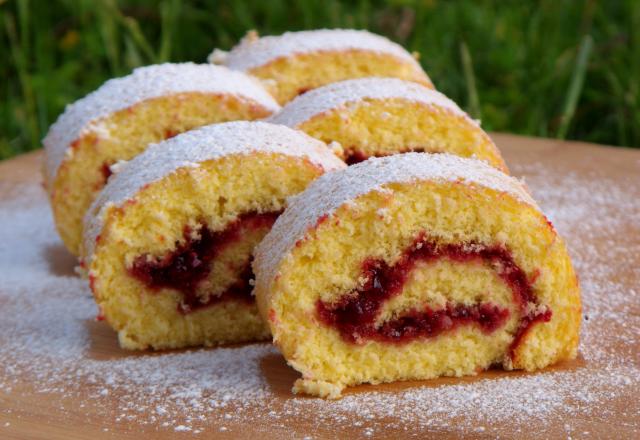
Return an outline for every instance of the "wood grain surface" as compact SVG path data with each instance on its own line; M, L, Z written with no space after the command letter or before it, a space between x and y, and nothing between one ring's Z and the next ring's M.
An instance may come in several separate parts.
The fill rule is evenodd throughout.
M64 399L54 393L41 393L26 379L6 393L0 392L0 439L100 439L107 438L156 439L193 437L193 433L178 432L151 424L140 425L135 420L114 422L113 414L117 413L117 396L113 395L89 404L83 400ZM526 167L531 163L542 164L544 173L558 179L568 175L623 182L631 196L640 197L640 150L606 147L580 143L528 138L502 134L493 134L513 173L527 177L537 169ZM630 389L608 399L606 415L571 419L572 432L567 432L561 418L554 417L546 426L530 425L526 417L505 421L503 426L483 432L461 432L453 418L450 428L425 429L420 437L456 438L462 436L471 438L542 438L569 438L639 438L638 402L640 390ZM356 438L362 436L362 430L343 426L320 426L313 422L313 413L306 418L283 416L276 425L265 426L259 422L265 418L256 417L257 422L234 426L232 422L224 433L213 425L199 433L201 438L302 438L307 435L316 438ZM24 185L39 183L42 153L38 151L0 163L0 210L7 209L4 201L14 198ZM640 286L640 272L632 268L640 267L640 218L622 218L620 232L626 238L616 241L616 246L627 246L630 252L617 252L625 257L625 261L610 261L611 265L619 265L621 270L611 275L631 292ZM284 403L293 398L289 389L299 374L289 367L279 355L272 354L261 360L261 370L278 400L269 408L255 407L254 412L279 411ZM368 393L373 390L392 393L417 387L440 387L525 374L517 372L488 371L476 377L357 387L346 394ZM85 327L92 344L88 356L99 361L137 355L122 351L118 346L115 335L103 322L91 322ZM624 351L615 339L615 321L603 322L602 334L613 335L609 350L610 356L625 356L635 368L640 367L640 335L636 335L631 353L627 342ZM67 275L73 275L74 260L61 246L47 251L52 271ZM575 361L556 366L551 370L582 371L597 367L580 357ZM389 430L375 430L374 438L403 438L408 432L390 423ZM640 303L625 304L619 316L630 316L637 320L640 315ZM12 294L3 290L1 279L4 268L0 267L0 321L3 317L2 297ZM570 249L583 238L569 232L566 237ZM604 240L591 244L597 249L602 245L602 253L611 243ZM394 414L389 414L389 420L394 420ZM536 187L530 184L535 195Z

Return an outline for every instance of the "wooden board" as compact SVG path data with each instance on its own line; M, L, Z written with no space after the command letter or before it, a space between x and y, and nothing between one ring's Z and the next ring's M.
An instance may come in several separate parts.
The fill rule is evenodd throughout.
M116 421L122 402L116 392L99 399L65 398L61 391L42 392L32 379L15 370L11 390L0 390L0 439L151 438L199 437L246 438L258 435L268 438L356 438L361 437L390 438L438 436L442 438L466 437L492 438L498 435L503 438L640 438L640 422L637 380L602 400L606 408L548 415L544 420L522 416L507 420L491 420L480 429L472 429L465 416L458 414L431 426L423 423L417 428L401 414L375 415L370 431L343 418L328 419L333 402L317 402L309 407L322 409L324 421L320 423L312 410L303 417L299 413L293 416L284 409L294 401L289 389L298 374L287 366L279 355L271 352L260 361L260 369L274 397L269 407L244 405L248 413L223 427L214 413L200 421L196 431L184 432L174 426L135 419ZM593 312L602 319L599 324L588 323L591 342L594 331L602 335L603 353L612 358L624 358L631 375L640 368L640 335L636 332L640 318L640 212L634 208L617 210L614 204L603 212L615 220L619 236L601 235L594 228L590 236L585 236L566 214L558 228L565 236L573 255L580 254L581 261L591 261L584 255L616 255L616 260L604 263L618 269L607 272L601 279L579 271L594 269L586 263L578 268L585 290L589 288L590 295L585 301L585 314ZM608 182L630 198L640 199L640 150L604 147L574 142L563 142L495 134L495 138L514 174L525 176L535 196L552 194L548 187L557 181L559 192L573 182ZM25 189L40 182L41 152L35 152L0 163L0 212L15 206L8 203L24 195ZM523 376L517 372L488 371L476 377L358 387L348 391L347 395L361 395L376 392L391 396L422 387L443 389L455 385ZM120 351L114 334L103 322L87 322L86 330L91 347L86 356L99 362L141 355ZM59 246L45 250L52 271L62 276L73 276L74 259ZM580 356L577 360L554 367L548 371L562 371L583 375L602 367L602 362ZM610 292L597 290L613 284L635 300L624 301L618 293L610 306L589 304L594 292L605 299ZM16 292L7 291L2 282L3 272L9 268L0 266L0 323L3 319L3 306ZM577 409L584 390L575 389L575 402L570 395L566 405ZM565 208L556 194L554 209L566 209L576 201L567 196ZM577 191L569 195L583 197L581 206L587 206L590 194ZM584 285L589 283L598 278L599 285ZM10 252L0 244L0 252ZM585 218L582 211L575 221ZM610 246L616 246L617 251L612 253ZM601 206L610 206L600 199ZM266 417L271 410L275 417Z

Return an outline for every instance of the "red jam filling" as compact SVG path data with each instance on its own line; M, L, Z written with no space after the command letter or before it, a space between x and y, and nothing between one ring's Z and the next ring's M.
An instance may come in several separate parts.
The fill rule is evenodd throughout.
M394 343L408 342L418 338L430 338L463 325L476 325L486 333L490 333L502 326L509 316L509 310L489 303L466 306L449 304L443 309L433 309L426 307L422 310L412 310L397 318L385 322L377 328L372 320L357 321L364 315L359 315L359 311L353 308L349 311L343 310L338 314L319 305L319 313L321 318L326 324L338 327L343 338L352 343L359 343L369 340L376 340L381 342Z
M345 161L347 165L353 165L364 161L368 159L370 156L366 155L363 153L357 150L351 150L353 151L346 152L345 155Z
M106 162L104 163L103 163L100 169L101 173L103 177L103 183L104 181L105 185L109 178L112 174L110 167L111 164L110 164Z
M502 246L487 246L475 243L439 245L421 235L409 248L404 251L398 262L391 266L382 260L368 259L363 263L361 276L367 281L355 290L344 295L340 301L330 304L319 300L316 305L319 318L323 323L336 329L344 340L353 343L361 343L367 340L376 340L386 342L408 342L415 339L433 337L463 325L475 325L488 334L503 326L509 316L509 310L491 303L467 305L459 304L449 304L444 308L436 310L426 307L422 310L412 310L377 327L375 322L382 310L384 303L401 292L416 264L421 261L426 262L447 258L455 262L469 262L475 260L491 266L512 291L513 298L522 314L528 304L535 303L532 284L522 269L515 263L510 252ZM536 322L549 321L552 311L537 314L525 315L521 320L518 333L510 349L512 354L530 327Z
M165 129L164 132L164 140L169 139L176 136L176 135L180 134L180 132L176 130L169 129Z
M242 214L222 231L213 231L203 224L194 235L190 227L185 227L183 242L178 244L175 250L159 258L151 258L146 254L136 257L128 273L153 290L167 288L179 291L182 297L177 309L184 314L227 300L243 301L249 303L253 302L251 281L254 277L249 260L236 281L219 295L210 296L203 301L203 297L198 294L198 289L209 275L213 261L225 247L242 239L243 233L249 230L270 228L281 212L263 213L254 213Z

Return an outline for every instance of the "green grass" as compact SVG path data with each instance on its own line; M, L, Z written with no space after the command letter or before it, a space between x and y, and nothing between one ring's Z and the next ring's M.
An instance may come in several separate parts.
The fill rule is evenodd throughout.
M635 0L597 1L562 0L522 1L493 0L479 1L364 1L340 2L333 0L188 1L42 0L0 0L0 159L39 147L41 138L66 105L94 89L110 77L124 75L136 66L166 61L204 60L213 47L229 48L250 28L265 34L277 34L284 31L328 27L366 28L387 36L422 55L421 62L438 87L476 117L481 117L485 129L636 147L640 147L640 4Z

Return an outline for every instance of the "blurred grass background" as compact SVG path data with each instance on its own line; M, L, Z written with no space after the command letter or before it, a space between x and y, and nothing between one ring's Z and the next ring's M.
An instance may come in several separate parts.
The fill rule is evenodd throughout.
M98 87L108 78L128 74L135 66L166 61L203 61L214 47L229 49L248 29L256 29L262 34L278 34L285 31L329 27L365 28L385 35L421 55L421 62L438 88L483 122L485 129L548 137L565 138L640 148L640 0L551 0L529 1L490 0L430 1L387 1L365 0L345 2L330 0L183 1L175 0L0 0L0 159L39 147L42 137L66 105Z

